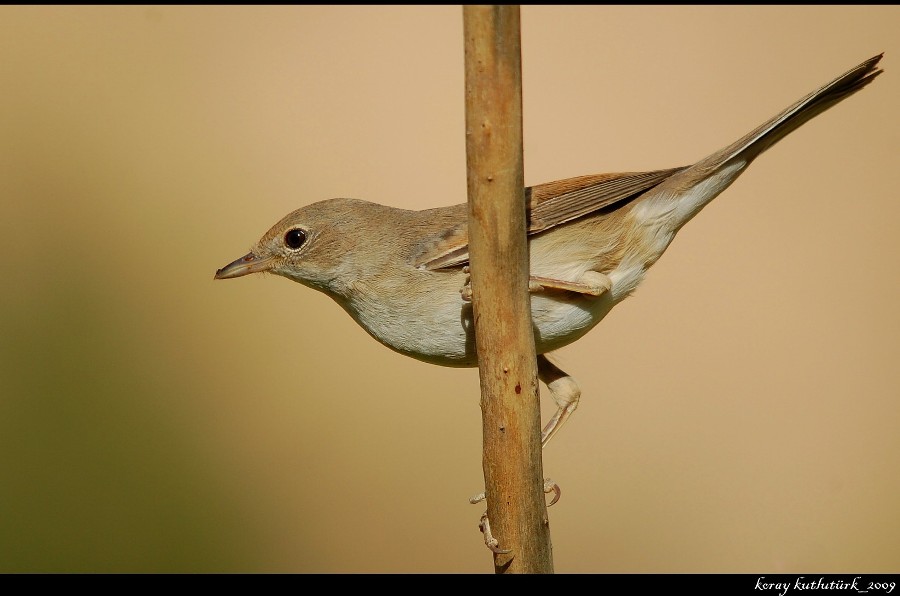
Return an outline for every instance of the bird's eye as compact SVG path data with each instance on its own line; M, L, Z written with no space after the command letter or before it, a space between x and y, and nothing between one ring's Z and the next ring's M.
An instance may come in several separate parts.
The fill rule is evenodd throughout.
M285 234L284 240L287 247L294 250L299 249L304 243L306 239L306 234L303 230L298 228L299 229L292 229Z

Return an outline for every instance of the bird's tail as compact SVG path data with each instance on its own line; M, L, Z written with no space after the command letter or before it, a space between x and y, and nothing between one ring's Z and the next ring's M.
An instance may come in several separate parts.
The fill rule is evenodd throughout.
M758 155L809 120L871 83L883 71L876 66L883 55L879 54L855 67L824 86L818 89L730 145L714 153L694 164L675 173L647 193L636 205L634 213L636 217L649 221L664 221L668 230L677 231L734 181Z
M734 143L697 163L698 169L716 168L736 158L740 158L748 163L783 138L811 119L855 93L873 81L883 71L876 66L883 56L883 52L867 60L803 98L776 116L755 129Z

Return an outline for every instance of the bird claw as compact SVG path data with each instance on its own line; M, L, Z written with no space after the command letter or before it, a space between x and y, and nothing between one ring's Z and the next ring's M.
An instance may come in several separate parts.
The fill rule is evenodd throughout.
M479 527L484 536L485 545L496 554L507 554L512 551L499 548L499 542L493 535L491 531L487 510L482 515L480 520ZM551 506L559 500L561 495L561 489L553 480L548 478L544 482L542 490L546 494L555 493L551 501L547 506ZM476 504L485 500L487 495L484 491L471 497L468 501L472 504Z
M547 504L548 508L558 502L561 496L561 489L553 480L548 478L544 480L543 490L545 494L554 493L554 496L550 503Z
M473 293L471 285L470 269L471 268L467 265L462 268L462 270L465 275L465 281L463 286L460 290L461 297L463 301L467 302L471 302L472 300Z
M491 532L487 511L481 517L479 528L484 536L485 545L493 552L496 554L507 554L511 552L511 550L499 548L499 541L495 538L493 536Z
M551 479L548 478L544 480L543 491L546 494L554 493L554 497L547 505L548 507L553 505L558 502L561 496L561 490L558 484ZM480 503L486 499L486 492L482 492L470 497L469 502L472 504Z

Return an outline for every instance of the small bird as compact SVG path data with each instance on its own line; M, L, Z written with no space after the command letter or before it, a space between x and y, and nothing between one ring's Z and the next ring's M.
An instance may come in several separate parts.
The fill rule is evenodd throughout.
M542 446L551 439L578 405L581 392L575 380L548 359L547 354L582 337L640 285L647 271L665 251L681 227L724 190L764 151L812 118L868 85L883 71L877 66L883 54L876 55L815 91L733 143L690 166L645 172L587 175L526 188L532 318L540 379L546 384L558 408L542 430ZM285 216L256 243L251 252L218 270L214 279L228 279L262 271L277 274L328 294L375 339L395 351L429 363L454 367L477 367L468 268L467 204L418 211L404 210L355 199L338 198L307 205Z

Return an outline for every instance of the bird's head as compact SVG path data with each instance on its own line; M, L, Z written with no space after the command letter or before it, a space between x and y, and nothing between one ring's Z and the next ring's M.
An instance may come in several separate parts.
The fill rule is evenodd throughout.
M351 199L331 199L303 207L287 215L266 232L247 254L216 271L215 279L230 279L254 273L265 272L276 274L324 291L334 291L336 282L349 273L349 249L360 228L360 213L368 203Z

